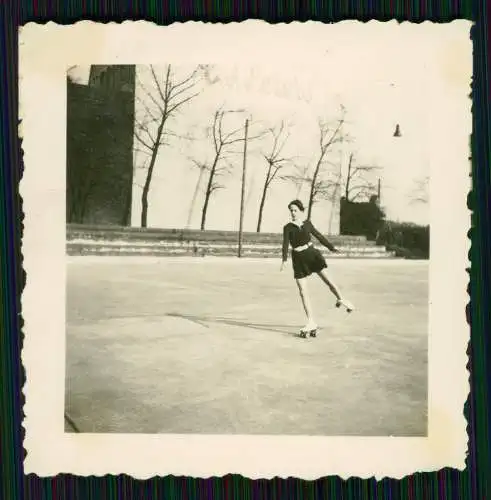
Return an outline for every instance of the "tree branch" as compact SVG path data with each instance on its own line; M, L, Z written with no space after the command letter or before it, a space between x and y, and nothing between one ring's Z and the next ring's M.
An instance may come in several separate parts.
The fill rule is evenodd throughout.
M173 87L170 90L169 97L169 101L171 101L177 98L178 96L183 94L195 87L197 84L197 82L193 82L193 83L181 89L173 95L172 94L173 90L175 90L177 86L177 84Z
M138 80L139 82L140 87L144 92L152 101L159 109L159 110L162 114L164 111L164 110L161 105L155 98L150 91L149 92L140 80Z
M152 119L155 122L159 121L159 118L155 116L148 106L147 105L141 98L137 96L136 98L137 102L141 104L144 108L146 112Z
M151 153L151 151L138 148L139 147L134 146L133 150L134 152L143 154L147 156L149 156Z
M146 134L151 143L155 144L155 139L150 132L149 128L145 122L141 122L136 119L135 120L136 127L139 132L142 131Z
M165 82L166 89L165 93L163 92L158 78L155 72L154 66L150 64L150 67L153 79L158 92L163 104L164 104L164 108L162 109L162 113L166 112L167 103L168 105L167 87L169 83L170 71L171 66L169 64L167 67Z
M173 111L182 106L182 105L198 96L200 93L201 92L196 92L196 93L186 98L175 104L168 109L168 113L169 115L172 114Z
M231 138L235 135L244 130L244 126L242 126L238 128L225 135L225 137L223 137L223 141L225 144L227 140ZM243 140L243 137L242 137L238 140Z
M171 94L172 92L172 90L177 89L182 86L185 85L196 77L196 76L198 72L196 69L191 73L191 75L180 82L174 84L171 90ZM197 83L195 82L192 84L194 85Z
M151 152L152 151L154 146L148 145L139 134L135 128L134 133L134 135L137 140Z

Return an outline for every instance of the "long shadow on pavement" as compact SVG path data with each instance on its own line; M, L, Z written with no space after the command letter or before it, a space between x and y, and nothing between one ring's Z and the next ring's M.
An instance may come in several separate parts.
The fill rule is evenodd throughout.
M288 325L277 325L253 323L226 318L216 317L209 317L190 315L175 313L168 313L167 316L185 319L196 323L209 329L209 323L217 323L232 326L236 326L265 331L270 331L284 334L291 336L298 337L299 334L294 326Z

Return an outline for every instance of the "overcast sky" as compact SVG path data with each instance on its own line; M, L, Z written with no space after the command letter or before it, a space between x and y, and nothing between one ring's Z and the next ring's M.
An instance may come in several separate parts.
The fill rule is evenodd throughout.
M204 198L204 178L190 218L191 206L199 175L191 160L210 161L211 143L204 135L205 128L211 125L214 112L220 107L245 110L242 115L236 115L230 127L250 117L253 131L269 126L276 126L283 120L290 122L290 138L285 147L285 155L296 157L297 164L313 166L319 150L317 119L333 122L338 118L341 103L346 109L346 129L353 141L329 155L329 160L346 166L349 153L354 153L358 164L378 165L381 182L382 204L389 218L418 223L429 223L428 205L414 203L411 196L416 182L429 175L429 157L431 144L427 140L428 105L435 92L452 94L451 83L434 69L435 61L441 61L442 41L431 37L397 36L393 32L376 38L352 37L330 47L315 64L303 62L297 58L289 64L273 61L219 63L212 66L209 80L201 85L201 93L169 124L173 131L181 134L187 131L199 139L192 142L170 139L171 147L163 147L159 153L150 195L149 226L170 227L199 226ZM233 174L225 180L226 188L217 192L210 203L207 229L238 229L242 157L237 155ZM267 139L249 144L247 163L245 230L255 230L266 164L260 153L267 150L270 144ZM285 204L298 194L296 187L286 182L279 182L272 187L265 211L263 225L263 231L279 231L288 216ZM314 207L313 220L322 231L337 232L337 206L331 219L332 202L321 202ZM144 171L136 169L132 224L139 225L141 206L140 200ZM147 67L137 66L137 73L142 85L152 89L151 77ZM149 101L141 87L137 85L137 115L143 112L139 99ZM187 75L194 67L188 66L173 66L177 78ZM83 81L88 69L80 67L76 72ZM400 125L402 138L393 137L396 124ZM307 202L307 189L299 194ZM136 164L141 164L142 156L137 156Z

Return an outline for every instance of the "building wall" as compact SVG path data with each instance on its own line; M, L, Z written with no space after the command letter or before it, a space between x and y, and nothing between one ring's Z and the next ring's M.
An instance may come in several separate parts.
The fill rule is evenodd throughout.
M68 80L67 85L67 222L116 225L129 226L131 221L133 170L134 84L134 66L106 66L92 68L89 85L78 85Z

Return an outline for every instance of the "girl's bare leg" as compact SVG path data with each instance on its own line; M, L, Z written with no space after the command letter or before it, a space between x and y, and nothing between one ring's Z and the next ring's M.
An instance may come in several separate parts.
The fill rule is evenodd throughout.
M343 298L339 289L338 288L327 275L326 269L322 269L318 274L322 280L329 288L332 293L333 293L337 300L337 307L344 305L349 312L353 310L354 308L351 303Z
M303 307L307 318L307 328L315 328L315 323L313 317L313 313L308 292L307 286L307 282L306 278L296 280L302 302Z
M322 281L327 285L338 301L342 300L341 294L338 288L337 287L330 279L327 275L326 269L322 269L318 274Z

